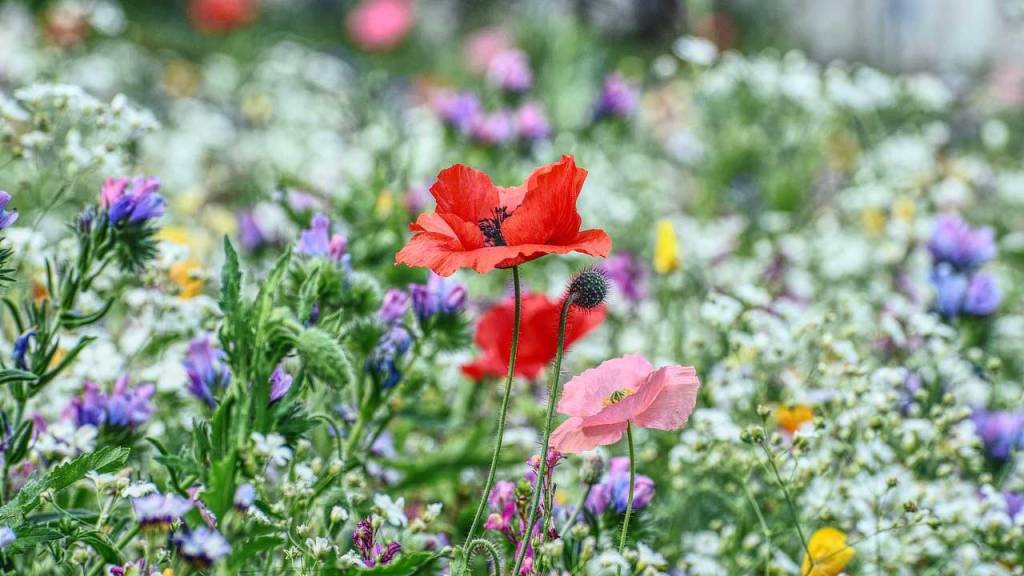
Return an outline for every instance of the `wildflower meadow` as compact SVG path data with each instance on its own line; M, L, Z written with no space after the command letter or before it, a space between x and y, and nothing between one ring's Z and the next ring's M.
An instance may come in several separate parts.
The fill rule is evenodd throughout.
M1020 2L967 2L941 37L910 34L922 20L944 26L942 2L817 3L681 0L167 0L36 0L0 5L0 576L468 575L653 576L1024 575L1024 77L1024 57L992 39L1024 32ZM855 4L914 5L879 10L888 43L815 26ZM1002 5L1005 17L985 19L988 4Z

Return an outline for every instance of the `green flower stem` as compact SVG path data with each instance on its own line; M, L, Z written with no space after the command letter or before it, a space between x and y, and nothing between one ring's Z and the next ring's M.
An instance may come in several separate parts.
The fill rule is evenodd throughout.
M540 457L540 463L524 536L524 544L517 555L512 574L518 574L525 557L536 519L540 499L543 492L543 484L547 469L547 456L554 415L555 407L557 401L562 359L564 352L564 344L567 319L574 297L570 294L565 298L560 315L557 350L549 388L549 395L546 416L544 437ZM546 525L546 517L550 510L544 512L545 520L541 525Z
M588 498L593 488L594 484L587 484L583 493L568 519L559 531L559 534L564 534L572 527L580 513L582 512Z
M810 552L807 540L802 529L798 512L789 492L774 461L774 459L767 445L762 441L760 445L765 453L769 465L784 496L796 527L803 548L812 567L817 563Z
M635 451L633 438L632 434L631 423L627 421L626 433L629 457L629 486L626 510L621 533L619 547L620 554L624 551L628 533L628 529L633 506L635 479Z
M505 425L511 394L512 383L515 371L520 334L521 316L521 295L520 278L518 266L513 266L514 304L513 336L508 364L508 371L505 383L505 389L500 410L495 444L489 471L478 507L466 539L467 543L473 541L485 510L488 497L494 482L504 435ZM468 568L468 555L467 553L465 567Z

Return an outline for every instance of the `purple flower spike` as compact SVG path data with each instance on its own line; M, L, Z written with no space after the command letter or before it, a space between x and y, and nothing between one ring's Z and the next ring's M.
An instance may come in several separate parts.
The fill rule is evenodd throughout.
M977 272L971 279L966 291L966 295L963 302L963 311L967 314L977 316L987 316L993 314L998 308L1001 302L1002 295L995 278L992 274L984 272Z
M514 125L512 115L507 111L502 110L483 116L479 116L473 124L471 130L471 136L479 143L490 146L502 144L510 140L513 134Z
M1006 461L1013 451L1024 445L1024 412L1015 412L979 410L972 415L976 433L982 441L989 457L997 461Z
M219 532L201 525L193 531L175 533L173 541L180 555L193 566L205 568L228 556L231 551L231 546Z
M526 55L523 51L516 49L511 49L499 53L492 58L488 68L487 77L492 84L506 91L514 93L521 93L527 91L532 86L533 78Z
M386 546L376 542L376 533L370 518L364 518L358 522L353 534L353 544L366 567L371 568L376 566L389 564L401 550L399 542L390 542Z
M612 281L622 294L626 300L632 303L637 303L643 300L646 295L645 283L646 271L639 259L629 252L617 252L603 263L600 267L608 279Z
M447 91L437 96L433 102L433 107L442 121L463 135L469 134L472 128L482 114L482 107L478 97L470 92L453 93Z
M21 370L28 370L26 357L30 343L35 337L35 330L28 330L16 338L13 345L12 355L15 366Z
M98 427L104 422L106 399L96 384L87 380L83 385L83 390L81 395L72 399L69 406L69 411L77 426L89 425Z
M214 348L209 337L205 336L196 339L191 342L183 365L189 378L188 390L212 408L216 403L213 394L214 390L228 385L231 380L231 374L229 368L224 362L226 355L224 351Z
M618 73L613 73L606 78L596 104L594 113L596 118L614 117L623 118L631 116L636 109L639 97L635 88L631 85Z
M134 388L130 388L130 379L128 374L124 374L116 381L113 391L106 399L106 423L111 426L135 428L148 421L154 411L150 401L155 392L155 385L147 384Z
M972 228L956 214L946 214L938 217L934 230L928 242L928 249L936 262L946 262L958 269L970 269L975 268L994 258L996 254L993 230L987 227L979 228Z
M5 229L12 225L19 218L19 213L15 211L8 211L7 206L11 199L11 195L5 191L0 191L0 229Z
M270 378L271 389L270 394L270 403L276 402L286 395L290 389L293 381L293 376L284 370L284 364L281 363L277 365Z
M109 220L111 224L116 225L125 221L131 224L138 223L157 218L163 215L166 205L165 199L157 193L160 187L160 183L158 179L151 177L138 177L133 179L125 178L106 178L100 196L100 205L109 211Z
M391 288L386 292L381 305L378 311L378 320L385 324L393 324L401 320L409 306L410 295L404 291L395 288Z
M317 213L312 219L310 228L301 232L298 244L298 252L308 256L328 258L335 262L339 262L346 253L347 245L347 240L340 232L330 236L331 221L324 213Z
M957 272L947 263L940 263L932 273L931 279L936 291L936 310L945 317L954 317L960 315L968 286L968 280L966 276Z
M516 117L515 122L517 135L520 139L528 141L545 140L550 135L551 127L542 107L537 102L526 102L520 106L516 112Z
M431 273L426 285L413 284L409 286L414 313L421 322L428 320L436 314L453 315L460 313L465 307L467 292L465 286L451 279Z
M171 494L166 495L155 493L140 498L132 499L132 505L136 518L142 528L146 530L166 531L172 523L178 520L191 510L193 506L189 501L179 496Z

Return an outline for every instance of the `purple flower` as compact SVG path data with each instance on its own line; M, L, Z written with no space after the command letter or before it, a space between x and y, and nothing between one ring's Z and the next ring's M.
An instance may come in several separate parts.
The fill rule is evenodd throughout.
M163 197L157 194L160 184L159 180L153 177L138 177L133 179L123 178L106 178L100 196L100 204L109 211L109 220L111 224L116 225L126 220L131 224L142 222L162 216L165 210L166 203Z
M405 313L409 306L410 295L404 291L395 288L391 288L386 292L381 305L378 311L378 320L385 324L393 324L399 321Z
M12 356L16 368L23 370L28 370L26 357L31 340L35 338L35 330L28 330L16 338L13 345Z
M611 504L618 514L624 514L628 503L629 481L629 468L628 458L622 457L611 458L607 478L599 484L595 485L588 496L585 506L593 515L599 515L606 511ZM654 497L655 485L652 479L643 475L637 475L635 479L634 490L633 510L639 510L648 506Z
M138 559L140 560L128 562L121 566L114 566L110 567L110 576L160 576L163 572L156 566L151 565L147 566L147 561L144 559Z
M516 110L515 121L516 132L519 139L530 141L547 139L550 134L551 128L542 106L535 102L525 102Z
M256 250L263 246L267 243L267 237L260 224L254 211L250 210L242 210L237 215L238 237L241 246L246 250L251 251Z
M936 291L936 310L945 317L954 317L960 315L968 286L968 280L966 276L957 272L947 263L940 263L933 271L931 275L931 281Z
M256 492L254 486L250 483L244 483L236 489L233 499L233 503L236 510L243 512L252 506L256 498Z
M991 458L998 461L1006 461L1014 450L1024 445L1024 413L1020 412L977 410L972 416L976 433L982 441L986 451Z
M411 338L408 332L399 325L393 325L381 338L376 347L365 363L365 370L378 378L383 389L390 389L401 380L402 374L398 366L398 362L411 346Z
M270 394L270 404L280 400L290 390L293 380L293 376L286 372L283 363L278 363L270 378L271 389Z
M938 216L932 235L926 244L935 262L946 262L960 270L975 268L994 258L996 254L993 230L987 227L972 228L957 215L952 214Z
M12 225L19 218L19 213L15 211L8 211L7 206L11 199L11 195L5 191L0 191L0 229L5 229Z
M155 392L155 385L147 384L134 388L130 388L130 379L128 374L123 374L115 383L113 391L106 399L106 424L112 426L134 428L146 422L151 417L153 410L150 400Z
M77 426L91 425L98 427L104 422L106 399L95 383L86 380L83 384L83 391L81 395L72 399L69 406L69 410Z
M606 483L601 482L593 487L587 497L585 504L586 509L595 516L603 514L611 502L611 497L610 486Z
M0 526L0 550L4 549L16 540L16 534L10 527L6 526Z
M215 530L200 525L196 530L180 532L174 535L173 540L179 554L192 565L199 567L208 567L229 555L231 551L231 546L221 534Z
M443 92L433 99L433 107L441 120L462 134L469 134L473 126L482 114L482 107L477 96L470 92L453 93L449 92Z
M307 192L290 188L287 191L285 199L289 208L295 212L303 212L323 209L325 205L324 201L320 198Z
M478 117L471 127L471 136L480 143L487 145L495 145L507 142L513 136L513 120L510 114L506 111L499 111L494 113Z
M143 530L166 531L172 523L178 520L191 510L193 506L191 502L177 495L154 493L132 500L132 505L137 520Z
M376 542L376 536L374 527L370 518L364 518L359 521L353 533L353 543L365 566L370 568L380 565L387 565L394 559L401 550L400 544L394 541L384 545Z
M183 365L189 378L188 390L212 408L215 404L213 393L215 389L227 386L231 380L231 374L229 368L224 362L226 355L224 351L213 347L211 340L207 335L195 339L191 342Z
M328 217L321 213L317 213L312 219L310 228L301 232L298 247L298 252L309 256L329 258L335 262L339 262L346 253L347 245L347 239L341 233L336 233L332 236L329 235L330 221Z
M614 117L625 118L631 116L635 111L638 101L638 94L635 88L631 85L618 73L613 73L606 77L601 91L595 106L594 114L596 118Z
M506 91L514 93L521 93L526 91L532 86L533 78L526 54L522 51L517 49L509 49L496 54L491 60L488 67L487 76L490 83Z
M491 508L495 510L503 510L507 504L516 502L516 485L512 482L503 480L495 483L488 498L488 503Z
M1024 507L1024 494L1018 492L1004 491L1003 494L1006 504L1007 512L1011 519L1015 519Z
M963 313L975 316L987 316L993 314L999 307L1002 295L994 276L985 272L977 272L971 278L966 290L966 295L963 301Z
M440 276L431 272L426 285L414 284L409 286L414 313L421 322L425 322L436 314L453 315L460 313L465 307L467 292L465 286L451 279Z
M619 251L606 260L599 268L609 280L611 280L629 302L634 303L641 302L646 295L645 283L646 277L646 271L641 262L629 251Z

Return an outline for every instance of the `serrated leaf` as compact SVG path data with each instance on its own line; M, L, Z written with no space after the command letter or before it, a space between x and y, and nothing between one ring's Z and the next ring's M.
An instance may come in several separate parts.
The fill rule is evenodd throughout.
M64 464L57 466L46 475L50 482L49 487L55 490L60 490L83 478L91 471L102 473L118 471L126 463L130 453L130 449L122 447L105 446L91 453L81 455Z

